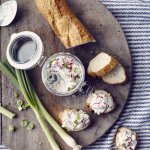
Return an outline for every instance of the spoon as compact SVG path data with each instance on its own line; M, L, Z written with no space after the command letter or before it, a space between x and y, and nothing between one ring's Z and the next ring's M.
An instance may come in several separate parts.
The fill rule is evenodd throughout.
M7 1L1 4L0 7L0 26L8 26L14 19L16 15L17 11L17 4L16 0L10 0L8 1Z

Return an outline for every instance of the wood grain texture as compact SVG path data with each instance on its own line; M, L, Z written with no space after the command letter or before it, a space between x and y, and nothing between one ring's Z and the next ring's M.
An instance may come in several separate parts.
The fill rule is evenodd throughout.
M34 1L28 0L17 0L19 5L18 12L17 16L14 22L8 27L2 28L1 33L1 47L2 57L5 57L6 48L12 33L17 32L28 30L35 32L40 36L43 42L45 49L45 55L49 56L56 53L61 51L68 52L68 51L75 55L79 57L87 70L88 62L100 52L103 51L108 53L116 57L121 63L125 67L128 78L128 82L123 85L118 85L114 86L103 83L100 78L94 79L86 75L86 80L90 82L97 89L103 89L111 93L117 106L115 110L111 113L100 116L95 115L92 113L88 112L91 117L92 123L90 127L80 132L70 132L71 135L76 139L78 143L84 146L88 145L92 143L104 134L114 123L117 119L121 112L127 100L130 88L132 67L131 60L130 52L125 38L121 28L117 21L107 9L97 0L67 0L70 6L78 17L89 30L93 35L96 38L97 42L88 44L78 47L72 49L66 50L60 41L55 35L52 30L44 19L39 13L36 8ZM17 109L16 100L13 96L13 91L16 91L15 87L4 77L2 77L2 98L3 104L9 105L9 109L16 113L19 117L13 120L13 122L3 116L2 127L2 139L5 145L14 150L50 150L51 148L32 111L32 110L25 112L19 112ZM80 97L81 96L71 97L58 97L53 95L47 91L43 84L41 80L41 70L38 66L28 72L33 84L42 102L46 108L58 122L58 112L66 108L73 108L82 109L88 111L85 107L86 101L85 102L86 96ZM36 129L32 131L28 131L25 129L20 127L20 123L21 119L26 119L36 124ZM56 139L62 150L70 150L70 149L50 127ZM12 123L17 127L17 131L12 134L8 133L7 128Z
M0 113L0 146L2 143L2 115ZM2 86L1 82L2 83L1 73L0 75L0 92L1 90ZM0 105L2 105L2 93L1 91L0 94ZM1 27L0 29L0 51L1 49ZM0 52L0 59L1 57L1 50ZM0 4L1 4L1 0L0 0Z

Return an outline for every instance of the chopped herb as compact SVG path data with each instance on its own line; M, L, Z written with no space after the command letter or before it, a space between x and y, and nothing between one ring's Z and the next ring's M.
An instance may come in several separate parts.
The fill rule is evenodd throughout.
M78 78L79 80L80 76L79 73L77 76L76 74L76 78Z
M76 78L73 78L73 80L71 80L75 83L76 82Z
M52 60L49 62L50 67L51 65L56 59Z
M33 130L35 126L33 123L29 123L27 126L28 131L29 130Z
M77 114L77 120L80 120L80 116L81 115Z
M16 115L5 108L1 106L0 107L0 113L11 119L13 119Z
M66 69L67 67L67 63L64 63L63 65Z
M15 131L15 127L12 125L10 125L8 129L10 133L11 133Z
M28 123L28 121L24 120L22 120L20 124L22 127L27 127Z
M16 92L14 92L14 97L17 98L19 97L19 94Z
M69 91L73 90L73 88L69 87L68 90Z
M22 106L23 105L23 101L21 100L17 100L17 104L18 106Z
M24 104L21 106L23 110L26 110L28 108L24 105L26 104Z
M18 110L21 111L24 109L20 106L18 106Z
M29 106L29 104L27 103L23 105L25 106L24 107L28 108Z
M76 126L78 124L78 120L75 120L74 123Z
M73 72L77 73L76 72L77 68L75 66L73 69Z

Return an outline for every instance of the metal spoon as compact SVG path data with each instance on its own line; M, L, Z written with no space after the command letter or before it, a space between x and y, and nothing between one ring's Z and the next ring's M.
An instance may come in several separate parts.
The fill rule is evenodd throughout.
M16 15L17 11L17 4L16 0L11 0L7 1L1 4L0 7L0 26L6 26L10 24L14 19Z

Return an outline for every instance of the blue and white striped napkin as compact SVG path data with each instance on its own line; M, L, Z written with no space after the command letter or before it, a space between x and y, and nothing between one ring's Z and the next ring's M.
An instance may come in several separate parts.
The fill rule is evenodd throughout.
M125 33L131 52L133 63L133 81L130 96L121 116L115 124L105 135L92 145L88 146L85 150L112 150L116 149L114 142L114 137L118 127L121 126L126 126L136 131L139 139L138 142L137 150L150 150L150 0L101 0L102 3L108 7L108 8L119 21ZM0 149L4 150L4 148L0 148Z
M136 131L138 135L138 141L137 150L150 150L150 1L138 0L101 0L103 4L107 6L107 7L113 14L117 19L121 25L123 29L127 39L131 52L133 64L133 81L130 95L127 103L120 117L113 127L101 138L96 142L84 149L87 150L112 150L116 149L114 142L114 137L118 127L121 126L126 126Z

